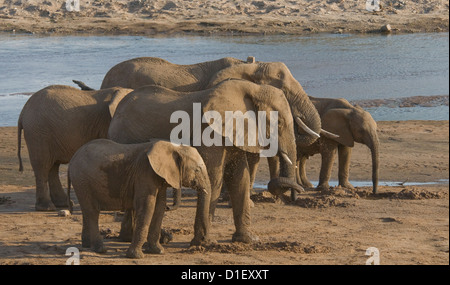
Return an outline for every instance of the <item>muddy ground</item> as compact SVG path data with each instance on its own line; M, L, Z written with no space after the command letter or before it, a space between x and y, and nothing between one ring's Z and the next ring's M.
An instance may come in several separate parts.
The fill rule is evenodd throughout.
M162 226L173 234L173 240L165 246L165 255L146 255L145 259L135 260L124 258L128 244L117 239L122 215L117 212L106 212L101 214L100 225L108 250L107 254L98 254L81 247L81 234L82 218L79 206L72 191L72 198L75 202L74 214L63 218L55 212L34 212L35 193L34 180L25 145L23 151L25 171L19 174L16 154L17 136L15 127L0 128L0 264L65 264L68 257L64 255L70 246L80 249L80 264L232 264L364 264L368 258L365 254L368 247L375 247L380 251L380 264L449 264L449 125L448 121L397 121L393 122L378 122L381 147L380 156L380 187L378 195L371 195L371 187L358 187L354 190L335 188L320 193L308 188L295 203L288 203L283 199L276 199L261 189L252 197L255 205L252 209L252 232L259 237L259 241L250 245L230 242L234 227L231 210L225 201L219 204L211 230L211 237L217 240L217 244L203 248L190 248L189 243L192 238L196 198L189 190L185 191L182 207L178 211L167 212ZM351 171L351 180L370 181L371 169L370 152L365 146L356 145L353 152ZM448 179L440 184L413 186L387 186L381 181L416 182L431 182ZM317 180L320 156L316 155L308 162L310 180ZM267 163L263 160L259 169L257 181L263 183L268 181ZM66 167L61 174L63 185L66 185ZM336 180L337 170L335 166L333 176Z

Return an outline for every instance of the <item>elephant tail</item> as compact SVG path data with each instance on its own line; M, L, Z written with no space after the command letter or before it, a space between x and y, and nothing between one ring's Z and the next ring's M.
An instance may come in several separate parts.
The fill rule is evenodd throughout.
M73 204L70 198L71 181L70 178L70 167L67 172L67 195L69 211L72 215L73 211Z
M22 122L22 118L21 115L18 121L18 127L17 131L18 137L18 149L17 154L19 161L19 171L22 172L23 172L23 165L21 155L21 146L22 128L23 130Z
M89 91L94 90L96 90L88 86L83 82L75 80L72 80L74 83L78 85L81 89L82 90Z

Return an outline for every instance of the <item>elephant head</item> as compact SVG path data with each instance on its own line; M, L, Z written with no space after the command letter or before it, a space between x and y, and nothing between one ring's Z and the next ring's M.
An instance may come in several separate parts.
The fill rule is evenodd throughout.
M202 158L195 148L175 144L165 141L159 141L151 147L147 153L148 159L155 173L166 180L167 184L176 189L180 189L184 185L201 192L209 193L211 188L205 165Z
M280 175L281 179L275 179L271 181L271 185L275 192L284 192L291 188L301 191L301 187L295 182L295 173L296 149L294 128L294 124L289 104L282 90L269 85L264 85L254 84L244 80L231 79L220 84L207 100L203 106L203 112L205 115L210 111L218 112L223 119L220 125L214 124L210 124L211 128L218 133L222 134L224 138L237 147L247 152L258 153L263 156L272 156L277 155L281 157L280 170ZM233 110L235 114L243 114L248 122L248 126L240 136L245 137L240 145L238 141L239 136L237 128L233 131L236 135L230 135L227 129L227 110ZM261 139L270 137L270 145L265 144L260 140ZM256 138L257 143L251 144L250 138ZM251 121L255 121L254 124L258 128L251 128ZM253 114L258 114L253 117L247 115L251 110ZM274 121L278 132L274 133ZM277 148L273 149L273 142L276 142ZM238 96L230 96L230 94L241 94ZM266 135L258 137L261 133ZM260 117L261 112L264 116Z
M196 220L194 225L195 231L195 236L191 244L199 245L205 239L208 232L208 223L206 222L209 212L209 207L211 192L211 187L210 182L205 164L202 158L196 149L188 146L179 145L173 144L167 141L157 140L147 152L148 160L154 172L165 180L173 188L181 190L181 186L189 187L197 191L198 195Z
M273 86L282 90L290 106L293 118L297 124L295 127L296 143L301 146L307 146L313 143L320 137L321 125L320 117L317 111L300 84L293 76L288 68L284 63L278 62L250 62L248 63L236 64L222 70L215 75L210 81L209 86L213 86L228 78L239 78L260 84L264 84Z
M353 147L355 142L364 144L371 150L372 160L372 172L373 192L376 193L378 185L379 157L379 142L377 132L377 125L370 114L359 107L356 107L351 109L343 108L329 109L322 117L322 126L331 132L338 135L340 137L329 137L341 144L349 147Z

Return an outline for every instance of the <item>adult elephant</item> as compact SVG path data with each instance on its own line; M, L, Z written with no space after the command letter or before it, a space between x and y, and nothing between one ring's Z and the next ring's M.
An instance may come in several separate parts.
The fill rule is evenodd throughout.
M57 85L51 85L33 94L24 105L18 120L18 156L20 165L19 170L23 172L23 166L21 158L21 133L23 128L25 140L28 148L30 161L34 172L36 184L36 198L35 209L39 211L49 211L56 210L56 207L68 207L68 201L67 196L62 187L59 177L59 165L68 163L74 154L83 144L97 138L106 138L107 133L112 116L119 101L132 90L118 87L95 91L83 91L69 86Z
M377 124L369 113L358 106L354 106L344 99L324 98L309 97L317 109L321 117L323 127L339 136L336 137L324 135L316 142L309 147L297 148L298 182L307 187L313 187L306 175L305 167L307 158L317 153L321 154L322 160L319 179L318 189L325 189L329 188L329 181L331 174L331 170L337 149L339 159L338 172L339 185L348 188L353 188L349 181L349 173L351 152L355 142L366 145L371 151L372 161L372 173L373 193L377 192L378 184L379 162L379 142L377 132Z
M163 59L151 57L142 57L128 60L120 63L111 68L104 77L101 88L119 87L135 89L147 85L156 85L165 87L176 91L189 92L204 90L214 86L224 80L231 78L247 80L259 84L264 84L276 87L283 91L290 106L292 114L301 127L295 126L297 144L304 146L312 144L319 136L321 129L321 121L318 113L300 84L292 75L287 66L280 62L256 62L250 56L247 62L228 57L217 60L188 65L180 65L171 63Z
M258 128L263 122L268 130L272 119L278 128L277 147L274 154L280 153L282 157L280 171L280 177L270 182L271 189L275 192L284 192L289 188L302 189L295 181L295 167L292 163L296 158L296 150L293 121L288 103L282 91L269 85L259 85L248 81L235 79L224 81L207 90L187 93L176 91L155 85L142 87L129 94L120 103L113 118L107 135L111 140L125 144L144 142L152 138L171 139L179 137L173 135L174 130L182 130L192 137L193 143L202 157L206 165L211 184L211 199L210 216L212 217L219 198L221 188L224 183L230 194L236 231L233 235L232 241L251 242L253 238L249 231L250 221L250 199L249 195L250 185L250 176L246 156L250 153L260 154L262 146L259 142L255 144L250 143L249 133L258 134L267 130L262 127L256 130L250 127L237 129L238 122L227 124L227 111L236 114L242 114L249 115L248 110L257 113L262 110L265 115L268 111L278 111L278 121L274 121L274 117L265 118L264 122L258 117ZM201 118L214 111L220 118L211 119ZM236 139L240 131L243 138L249 138L240 143ZM181 118L182 122L177 127L174 123ZM214 143L205 143L205 139L212 139ZM201 138L201 143L194 143Z

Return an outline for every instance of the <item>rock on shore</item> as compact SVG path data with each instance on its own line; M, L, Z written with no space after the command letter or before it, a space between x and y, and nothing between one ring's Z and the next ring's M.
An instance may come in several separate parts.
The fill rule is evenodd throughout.
M300 34L320 32L341 33L360 33L381 32L388 24L392 33L413 32L433 32L448 31L449 17L448 2L437 0L417 0L413 1L395 0L383 0L381 10L376 12L367 12L365 0L266 0L244 1L222 0L198 1L166 0L136 0L132 1L118 0L79 0L80 6L79 11L67 11L66 1L76 2L76 0L0 0L0 30L6 32L47 34L45 33L62 34L121 34L144 35L167 35L184 33L207 34Z

